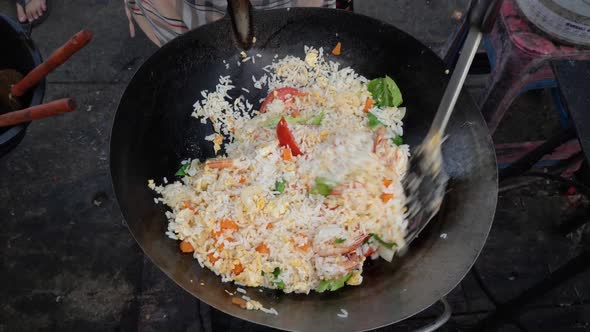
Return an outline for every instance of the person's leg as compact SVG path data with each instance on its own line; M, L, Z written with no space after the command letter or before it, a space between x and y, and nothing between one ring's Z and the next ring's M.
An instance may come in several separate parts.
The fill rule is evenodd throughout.
M152 27L149 21L147 20L142 11L135 1L124 0L125 6L125 10L129 21L130 33L131 37L135 37L135 33L134 22L135 22L150 40L159 47L161 46L161 43L156 36Z
M175 37L189 30L185 23L182 20L182 0L153 0L149 1L143 0L124 0L129 19L131 23L132 36L133 32L132 22L135 21L148 37L151 40L159 47Z
M16 3L17 12L18 20L22 23L28 22L32 23L34 21L39 19L44 14L47 9L46 0L17 0Z
M146 34L156 45L160 46L177 36L190 30L222 18L226 12L227 0L153 0L149 1L143 0L124 0L130 22L135 21ZM251 0L252 5L258 9L267 9L299 6L312 7L336 7L336 0ZM131 22L132 36L134 30Z
M223 17L226 12L227 0L176 0L183 2L182 18L184 22L189 29L197 28L201 25L215 21ZM259 10L290 7L324 7L335 8L336 4L336 0L250 0L253 7Z

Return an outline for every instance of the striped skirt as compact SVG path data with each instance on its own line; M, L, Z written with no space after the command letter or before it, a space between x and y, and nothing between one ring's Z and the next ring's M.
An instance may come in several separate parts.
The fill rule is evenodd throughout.
M202 25L222 18L226 14L227 0L123 0L125 4L125 9L129 20L131 37L135 35L134 21L140 27L153 42L160 46L166 43L177 36L187 31ZM254 8L261 9L267 9L293 7L336 7L336 0L250 0Z

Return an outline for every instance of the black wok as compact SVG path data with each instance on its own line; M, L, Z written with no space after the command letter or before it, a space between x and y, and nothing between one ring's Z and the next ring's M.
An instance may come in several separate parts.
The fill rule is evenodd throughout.
M327 294L289 295L269 290L248 290L252 298L278 310L278 316L242 309L232 304L224 289L233 291L236 286L224 283L209 270L200 268L196 260L179 252L177 243L164 235L167 224L163 206L154 204L154 195L147 187L147 179L172 179L180 161L189 157L203 159L213 156L213 146L203 138L212 133L212 128L191 117L193 103L200 98L200 90L213 90L220 75L230 75L236 86L249 88L249 101L257 101L267 94L252 87L252 75L261 76L261 67L271 62L274 55L303 55L303 45L323 47L329 52L338 41L342 42L342 55L334 59L369 78L380 77L387 74L394 78L402 90L407 111L404 140L412 146L418 144L425 134L439 102L448 78L441 60L426 47L402 31L373 19L352 13L326 9L293 8L253 13L257 41L250 54L261 53L263 57L237 67L236 63L241 57L232 37L231 21L226 18L182 35L157 51L137 72L122 97L113 125L111 141L111 173L117 198L130 230L144 251L166 274L187 291L208 304L231 315L264 325L291 330L365 330L391 324L418 313L451 291L470 269L483 246L492 222L497 200L497 174L493 145L484 120L467 94L460 97L447 131L449 137L444 146L445 166L452 179L441 211L405 256L388 263L383 261L367 262L364 284ZM348 319L338 318L341 307L349 312ZM232 68L227 69L221 60L226 60ZM441 232L447 234L446 240L440 237Z

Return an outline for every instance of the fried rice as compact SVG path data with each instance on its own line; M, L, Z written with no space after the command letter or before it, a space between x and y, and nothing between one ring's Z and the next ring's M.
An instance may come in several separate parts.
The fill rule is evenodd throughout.
M341 68L338 63L326 60L323 50L305 47L305 57L287 56L264 68L265 74L259 79L253 78L254 89L268 88L269 94L260 110L253 110L252 104L244 95L232 100L227 92L236 88L228 77L221 77L214 91L202 91L202 98L195 105L193 116L205 123L210 121L216 133L205 138L213 143L216 153L224 147L225 155L202 162L195 160L185 161L180 180L159 186L150 180L149 185L170 210L166 214L169 220L167 234L171 239L179 240L182 252L190 252L200 265L221 276L224 282L233 281L245 286L281 289L286 293L334 290L344 285L361 285L363 264L368 257L391 260L395 252L403 247L407 223L405 212L405 197L401 182L408 166L409 146L392 144L392 139L403 136L402 121L406 110L401 107L379 107L372 105L372 95L367 89L367 80L350 68ZM369 114L379 121L380 126L374 127L368 121ZM285 143L285 134L293 140ZM224 137L230 141L223 146Z

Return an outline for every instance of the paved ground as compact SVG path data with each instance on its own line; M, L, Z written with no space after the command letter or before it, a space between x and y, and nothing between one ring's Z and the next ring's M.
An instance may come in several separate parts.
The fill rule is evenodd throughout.
M82 27L95 31L94 42L49 77L45 101L72 95L78 100L79 110L71 115L32 123L25 139L15 151L0 160L0 219L2 226L0 233L0 331L36 330L61 331L76 330L93 331L116 330L164 331L259 330L257 326L229 317L190 297L169 280L144 257L127 230L114 198L108 173L108 142L111 123L121 93L133 73L156 48L140 33L133 39L128 37L127 23L120 0L52 0L53 11L50 18L33 32L33 37L45 57ZM496 221L486 248L476 266L499 301L507 300L556 268L583 248L584 232L569 237L552 234L552 225L562 218L562 188L543 184L505 193L500 196ZM459 23L453 16L464 11L468 0L440 1L397 0L390 10L382 10L388 1L366 1L356 3L356 10L385 19L409 32L444 56ZM589 330L589 290L587 272L533 304L520 321L531 331ZM493 305L485 296L471 274L449 296L456 313L446 330L462 329L493 309ZM520 100L506 122L495 137L499 141L509 141L514 138L537 138L552 129L551 112L547 109L537 131L535 125L523 126L533 104L539 106L539 98L533 95ZM403 331L424 322L431 313L427 312L420 318L386 330ZM0 12L13 12L12 3L0 2ZM516 330L512 324L502 330ZM431 24L432 17L437 17L437 24Z

